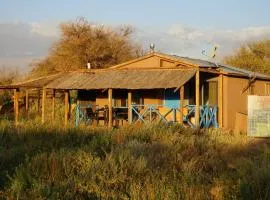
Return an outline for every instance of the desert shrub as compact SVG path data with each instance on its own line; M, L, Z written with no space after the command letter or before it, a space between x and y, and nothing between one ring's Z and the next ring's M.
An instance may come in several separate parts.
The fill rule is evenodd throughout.
M270 172L269 147L266 142L260 143L253 139L220 130L197 130L184 128L178 125L166 125L162 124L143 126L128 126L110 131L100 128L91 128L87 127L75 128L70 127L65 129L57 126L52 127L29 124L16 128L9 129L8 124L1 124L0 129L1 183L2 195L9 198L26 199L269 199L269 182Z

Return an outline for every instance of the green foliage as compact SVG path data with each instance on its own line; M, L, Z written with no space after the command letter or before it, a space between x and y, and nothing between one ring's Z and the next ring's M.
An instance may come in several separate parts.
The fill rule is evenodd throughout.
M270 175L269 169L270 161L270 149L267 143L263 145L244 136L231 134L220 130L199 130L187 129L180 126L169 126L160 124L152 126L128 126L121 129L109 131L105 129L84 127L76 129L71 127L64 129L57 126L39 126L32 123L27 123L23 126L16 128L5 122L0 125L0 186L2 190L0 194L3 198L20 199L242 199L269 199Z
M263 73L270 74L270 40L266 40L258 42L253 42L246 45L241 46L235 53L234 55L226 57L224 60L227 64L246 69Z
M34 76L38 76L50 74L58 72L72 71L82 69L86 69L87 63L90 62L92 68L104 68L124 62L142 54L142 51L139 45L133 42L130 37L133 31L131 27L127 27L123 26L118 28L112 28L101 25L96 25L92 24L83 18L81 18L73 22L64 23L60 25L61 35L59 40L52 47L50 51L49 56L40 62L36 63L32 63L34 67L31 73Z

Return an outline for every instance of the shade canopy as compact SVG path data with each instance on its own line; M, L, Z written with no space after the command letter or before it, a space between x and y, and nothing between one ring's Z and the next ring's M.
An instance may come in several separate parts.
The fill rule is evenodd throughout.
M61 76L48 84L44 87L51 89L83 89L87 90L94 89L104 89L108 88L117 89L147 89L170 88L175 88L179 87L183 85L195 75L197 69L179 69L175 70L105 70L90 72L71 72L65 76Z
M1 84L0 89L9 89L26 88L42 88L44 87L51 82L65 75L64 73L58 73L60 74L51 75L38 78L29 80L22 82L20 82L8 85L2 85Z

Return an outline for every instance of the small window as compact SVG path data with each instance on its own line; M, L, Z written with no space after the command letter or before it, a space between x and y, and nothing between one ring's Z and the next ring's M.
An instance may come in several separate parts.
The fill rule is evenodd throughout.
M142 95L138 92L134 93L132 95L132 103L138 105L143 105L144 103L144 101Z
M265 94L266 96L270 96L270 83L266 83L265 86Z
M125 98L116 98L114 99L113 100L113 107L126 107L127 105L127 99Z

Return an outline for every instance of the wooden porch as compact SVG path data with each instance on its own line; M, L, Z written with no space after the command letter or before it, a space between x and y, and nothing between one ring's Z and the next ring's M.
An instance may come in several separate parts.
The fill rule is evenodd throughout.
M92 97L95 96L90 103L83 101L82 102L78 96L78 103L76 107L76 127L81 123L100 125L101 124L111 127L125 124L142 123L144 124L161 122L166 123L179 123L186 126L207 128L212 127L220 127L221 118L219 116L220 112L218 108L221 104L220 98L218 98L220 89L220 81L222 80L222 76L208 75L197 73L199 74L179 88L170 89L140 90L130 90L108 89L106 92L102 91L103 100L98 95L92 93ZM165 104L167 91L169 91L179 99L174 99L173 101L177 100L179 103L172 105ZM140 95L141 99L137 99Z

